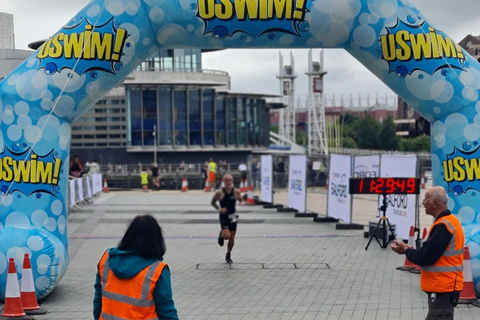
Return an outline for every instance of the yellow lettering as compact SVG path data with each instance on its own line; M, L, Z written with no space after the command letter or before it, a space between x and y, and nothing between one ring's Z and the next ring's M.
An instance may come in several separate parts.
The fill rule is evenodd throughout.
M60 33L62 34L58 34L53 38L51 44L52 42L53 47L50 48L49 53L49 57L52 58L58 58L62 57L63 51L62 44L59 42L63 40L63 38L64 34Z
M430 36L429 34L423 35L425 34L416 34L418 35L411 34L410 37L411 44L414 57L415 60L419 60L423 57L427 59L431 58L432 56L432 47L431 43Z
M450 160L443 162L444 176L445 181L448 182L448 183L453 181L453 170L452 161Z
M111 56L112 52L111 52L113 40L112 34L104 34L103 40L100 33L94 32L91 37L92 41L91 42L91 57L96 58L100 60L109 60Z
M199 14L200 18L204 19L205 20L210 20L214 18L215 12L214 10L215 6L215 0L199 0L198 3Z
M4 171L3 180L6 182L11 182L13 177L13 173L11 167L13 160L11 157L5 157L7 158L3 158L3 165Z
M250 19L258 19L258 5L257 0L235 0L235 5L236 15L238 20L246 20L247 16Z
M32 152L31 159L31 166L30 164L31 171L30 173L31 183L35 184L36 182L37 184L37 176L36 172L37 168L37 155L33 153Z
M438 58L440 57L437 40L437 36L435 31L434 29L430 27L429 29L430 33L430 38L432 42L433 56L433 58Z
M271 18L275 17L279 19L292 19L292 10L293 12L292 4L292 0L273 0L273 7L274 7L271 13Z
M469 181L473 181L474 179L479 180L480 180L480 166L478 160L479 159L472 159L468 161L465 161L465 169L467 174L467 178Z
M268 19L269 5L267 4L271 3L271 1L265 0L260 0L259 8L260 14L260 16L259 14L261 20L266 20Z
M14 161L13 164L13 170L15 174L15 179L14 177L15 182L30 182L30 163L28 160L27 162L23 161Z
M51 183L53 174L53 163L49 162L50 163L45 163L41 161L40 161L38 162L37 163L37 181L44 184Z
M84 44L83 57L85 59L90 59L92 58L91 53L91 35L92 25L87 25L85 28Z
M72 57L76 59L81 57L82 51L82 46L84 35L83 33L80 34L74 33L70 35L65 35L64 40L64 54L65 58L69 59L73 58Z
M229 20L233 18L233 13L234 15L233 9L233 5L231 1L229 0L220 0L220 3L215 4L215 14L218 19L225 20Z
M51 38L44 43L43 43L40 49L37 57L40 59L43 59L48 57L49 50L51 45L52 40Z
M396 51L395 49L396 45L395 40L395 35L393 34L390 34L386 35L382 35L380 39L381 41L381 45L383 53L383 56L386 61L392 61L396 59L396 54L395 56Z
M437 39L439 51L440 56L448 57L448 58L452 57L456 58L456 50L451 39L449 38L445 39L442 35L437 35Z
M465 162L464 158L458 157L457 157L453 159L453 165L456 171L454 173L454 180L457 181L464 181L465 179L465 171L462 165L464 165Z
M405 61L410 59L411 57L411 50L410 46L405 42L410 39L410 37L409 32L405 30L400 30L402 31L397 32L395 36L396 37L396 41L398 45L400 48L396 49L396 55L398 60L400 60Z

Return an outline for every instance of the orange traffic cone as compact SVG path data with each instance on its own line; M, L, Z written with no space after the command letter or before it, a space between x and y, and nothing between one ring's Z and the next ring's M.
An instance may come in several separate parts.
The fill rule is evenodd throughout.
M247 199L247 205L255 205L255 203L253 193L253 186L249 186L248 188Z
M480 300L476 296L473 283L473 278L471 266L470 262L470 258L469 247L466 245L464 255L464 287L460 294L459 301L458 303L463 304L473 304L480 307Z
M9 258L9 262L5 295L5 300L3 312L1 317L15 317L15 319L32 319L32 317L27 316L23 309L18 280L17 274L15 266L14 258Z
M239 190L240 192L244 192L245 191L244 188L244 180L242 179L241 178Z
M421 189L425 189L426 188L425 183L425 177L423 174L421 177L421 186L420 184Z
M187 178L183 178L182 181L182 185L181 192L187 192L188 190L188 183Z
M409 270L410 273L421 274L421 267L417 265L416 266L414 269ZM423 244L426 238L427 234L427 228L424 228L421 242L421 246L423 246Z
M104 179L104 183L103 192L109 193L107 192L109 192L108 187L107 179Z
M20 290L21 298L23 309L25 313L31 315L46 314L46 310L39 307L36 296L33 277L29 255L28 253L24 253L23 269L23 273Z
M396 268L398 270L404 271L408 271L415 268L416 266L416 264L412 263L405 255L405 260L404 265ZM411 226L409 234L408 245L412 246L415 250L416 247L415 240L415 230L413 226Z
M205 181L205 187L204 191L207 192L211 191L210 190L209 182L208 181L208 177Z

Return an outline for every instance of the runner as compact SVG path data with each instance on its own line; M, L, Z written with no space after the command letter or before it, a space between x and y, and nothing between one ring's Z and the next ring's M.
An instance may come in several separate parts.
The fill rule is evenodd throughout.
M240 205L244 207L244 202L239 191L234 189L232 175L226 173L223 178L224 187L216 192L212 198L211 203L214 208L220 212L219 217L221 229L218 239L218 244L223 247L224 243L224 240L228 240L227 253L225 259L226 263L232 263L231 254L234 244L237 227L237 220L238 216L236 213L236 201L238 200ZM217 200L220 204L220 206L217 205Z

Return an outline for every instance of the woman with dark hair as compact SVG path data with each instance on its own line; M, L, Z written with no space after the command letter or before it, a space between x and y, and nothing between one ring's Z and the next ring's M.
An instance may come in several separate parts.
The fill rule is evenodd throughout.
M149 215L138 216L133 220L119 244L117 248L111 248L106 251L99 262L95 285L94 308L94 319L159 319L178 320L177 312L173 301L169 267L162 262L166 249L161 228L155 219Z

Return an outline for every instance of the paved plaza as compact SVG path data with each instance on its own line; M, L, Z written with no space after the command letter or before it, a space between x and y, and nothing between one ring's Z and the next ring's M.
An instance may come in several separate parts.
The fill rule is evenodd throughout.
M286 213L260 206L247 206L239 209L238 237L232 254L233 264L229 265L224 262L226 247L218 247L217 240L219 230L218 213L209 205L212 194L193 190L186 193L166 191L152 192L130 191L103 193L93 202L69 214L69 225L71 261L64 278L40 306L49 312L34 319L92 319L93 286L98 261L105 250L117 244L132 218L139 214L150 214L157 218L163 229L166 238L167 250L165 261L171 268L174 300L181 319L293 319L363 319L367 320L380 319L403 320L424 319L427 311L427 297L419 288L419 275L395 270L397 266L403 265L404 257L393 253L390 248L382 249L374 240L366 251L368 239L363 237L363 230L337 230L334 223L315 223L312 218L295 218L293 213ZM367 221L377 215L375 198L354 199L354 222ZM455 319L480 319L480 308L467 305L458 305ZM319 213L325 213L326 190L316 190L307 196ZM279 191L275 196L275 202L282 202L286 195Z

